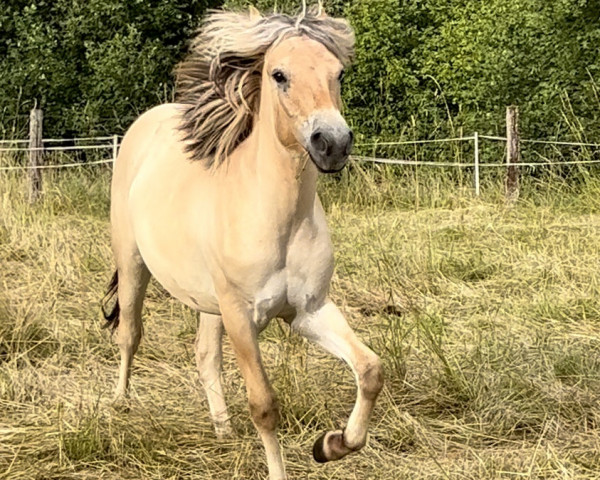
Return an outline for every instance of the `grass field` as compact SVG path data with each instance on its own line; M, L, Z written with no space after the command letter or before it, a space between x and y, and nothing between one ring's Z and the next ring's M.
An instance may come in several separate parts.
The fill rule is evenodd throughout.
M505 207L497 178L484 181L482 199L474 199L469 186L439 175L416 174L393 177L389 171L355 168L338 179L323 179L320 186L333 235L337 264L332 294L360 335L384 360L387 380L372 422L369 446L359 454L320 467L311 458L312 443L323 430L342 426L353 404L355 388L348 368L292 334L275 320L263 335L261 345L266 365L282 405L281 438L291 479L595 479L600 477L600 313L598 276L600 252L600 181L588 175L567 183L558 178L525 182L518 205ZM192 360L196 314L171 298L154 282L149 289L145 310L145 336L134 364L132 405L128 413L111 406L117 375L118 353L100 319L99 304L112 268L108 231L108 169L90 167L47 174L45 199L32 208L24 200L21 174L0 174L0 479L264 479L267 473L262 448L247 411L244 388L229 346L226 341L224 382L236 432L235 440L216 441Z

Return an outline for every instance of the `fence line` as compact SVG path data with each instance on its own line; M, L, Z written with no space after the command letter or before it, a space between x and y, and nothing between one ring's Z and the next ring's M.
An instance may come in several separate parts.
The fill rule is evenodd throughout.
M600 143L573 142L559 141L544 140L526 139L520 139L520 143L541 144L561 145L568 146L586 146L591 147L600 148ZM505 142L507 140L506 137L483 135L479 135L479 138L488 140L497 141L501 141Z
M21 143L24 144L28 144L29 142L29 140L19 140L21 139L12 140L0 139L0 144L17 144Z
M475 151L477 158L476 163L444 162L436 162L374 157L355 155L350 156L355 160L374 163L401 165L468 168L487 167L505 167L513 165L522 166L540 166L582 164L599 164L600 160L565 161L559 162L482 163L478 162L479 150L476 145ZM475 132L474 136L459 137L440 139L394 142L368 143L356 144L356 146L385 146L462 141L472 141L481 139L490 140L506 141L506 137L482 135ZM37 151L66 151L92 149L115 149L113 144L98 144L94 145L85 145L40 147L32 148L28 147L0 148L0 152ZM587 146L600 148L600 144L592 143L548 141L522 139L520 142L548 144L554 144L574 146ZM113 159L90 162L53 165L47 165L35 167L40 169L53 168L78 167L88 165L112 163ZM106 137L87 137L68 139L45 139L44 142L74 141L83 140L113 140L114 136ZM33 168L28 166L12 166L8 167L0 167L0 170L16 170L20 169L27 170ZM0 143L6 142L18 143L28 142L28 140L0 140Z
M97 149L106 149L113 148L113 144L106 144L102 145L85 145L71 146L39 147L33 147L21 148L17 147L11 148L0 148L0 152L9 152L30 151L28 152L37 151L65 151L74 150Z
M101 140L107 141L113 139L115 135L111 135L109 136L87 137L69 138L65 139L61 138L59 139L57 138L43 139L43 143L62 143L66 142L87 141L103 141Z
M533 167L540 166L566 165L585 164L600 164L600 160L580 160L576 161L572 161L550 162L529 162L507 163L509 162L501 163L490 163L480 164L481 166L488 167L496 167L519 166L529 166Z
M21 170L32 170L55 169L75 167L85 167L91 165L106 164L113 163L113 159L107 159L105 160L101 160L89 162L82 162L63 164L48 165L26 166L8 166L0 167L0 171Z
M476 164L453 162L433 162L383 158L351 155L350 159L357 161L384 164L398 165L419 166L446 167L469 168L476 168ZM0 167L0 171L40 169L56 169L74 167L84 167L89 165L110 164L114 163L111 158L106 160L50 165L41 165L33 167L27 166L10 166ZM478 167L505 167L513 165L518 166L528 166L533 167L542 166L584 164L600 164L600 160L583 160L579 161L549 162L500 163L478 163Z
M555 141L549 140L521 139L518 130L518 108L510 105L507 109L507 137L488 135L481 135L475 131L474 135L436 139L431 139L356 143L356 147L380 147L410 145L418 145L455 142L473 142L473 161L468 163L464 162L442 162L388 158L363 155L354 155L350 157L355 161L394 165L463 168L473 168L473 182L476 197L480 195L480 168L495 167L506 168L507 200L518 188L519 167L538 167L568 165L600 164L600 160L577 160L534 162L521 162L520 144L562 145L563 146L600 148L600 143ZM41 139L41 132L28 140L20 139L14 140L0 139L0 152L29 152L30 160L29 165L16 165L0 167L0 171L10 171L21 170L29 172L30 177L39 176L41 170L84 167L90 165L112 164L116 159L120 141L123 137L119 135L72 138L58 138ZM41 165L41 151L102 150L112 149L111 159L50 165ZM507 146L506 162L480 163L480 144L481 140L506 142ZM42 125L41 111L31 111L31 123L34 124L34 113L40 114L38 122ZM78 142L106 142L82 145ZM71 141L73 145L60 145ZM53 143L58 145L46 146Z
M67 138L56 138L42 139L42 143L63 143L67 142L88 141L96 140L100 141L105 140L111 140L114 138L114 134L110 136L87 137ZM10 140L6 139L0 139L0 144L28 144L30 140L26 139L24 140L22 139ZM122 138L122 136L118 136L116 137Z
M476 136L480 139L495 141L507 141L506 137L486 135L476 133L470 136L454 137L439 139L410 140L404 141L375 142L359 143L355 144L355 147L408 145L421 144L453 142L468 141L474 141ZM49 147L29 148L31 147L12 147L6 148L0 147L0 152L24 151L45 150L71 150L97 148L112 148L112 145L76 145ZM600 143L574 142L528 139L520 139L521 143L562 145L567 146L583 146L600 148ZM61 139L43 139L42 143L59 143L98 140L113 140L115 135L100 137L85 137ZM21 139L12 140L0 139L0 144L26 144L30 141ZM123 138L119 135L116 135L117 138Z
M562 161L564 162L528 162L510 163L506 162L500 163L479 163L475 164L454 162L437 162L417 161L398 159L393 159L362 156L353 156L350 157L355 160L374 163L398 165L432 166L441 167L476 168L476 164L480 167L501 167L505 168L508 166L546 166L559 165L586 164L600 164L600 160Z
M591 147L600 148L600 144L596 143L575 142L553 141L541 140L525 139L520 140L522 143L539 144L552 144L556 145L575 146L586 146Z
M398 165L427 166L446 167L471 168L475 166L469 163L449 162L434 162L410 160L381 158L377 157L359 156L353 155L350 157L354 160L376 163ZM505 164L501 165L505 167Z
M507 139L506 137L494 136L480 134L479 137L480 139L491 140L504 141L505 143Z
M383 146L406 145L418 144L439 143L448 142L467 141L471 141L475 139L474 134L473 136L459 137L455 137L440 139L411 140L406 141L378 142L360 143L354 146Z

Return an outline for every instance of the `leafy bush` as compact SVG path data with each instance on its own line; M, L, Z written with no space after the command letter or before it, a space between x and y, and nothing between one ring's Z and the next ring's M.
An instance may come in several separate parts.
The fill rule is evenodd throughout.
M170 99L172 90L172 69L185 51L187 42L205 9L220 5L218 0L194 0L187 2L176 0L129 1L107 0L74 1L70 0L8 0L0 11L0 136L14 137L26 135L28 112L35 102L45 110L45 135L68 136L75 134L113 133L123 131L140 112L153 105Z
M600 11L597 0L487 0L455 0L449 3L441 0L324 0L326 12L348 18L357 34L356 62L345 79L344 94L347 118L361 138L441 137L476 131L491 134L503 134L505 105L519 104L524 137L559 137L579 140L600 138L598 74L600 69ZM0 11L0 136L25 136L28 111L36 100L46 111L46 135L61 135L122 132L144 109L172 98L172 69L186 49L186 43L207 7L246 8L252 3L263 11L299 12L302 3L297 0L233 0L153 1L91 0L87 2L65 0L8 0Z

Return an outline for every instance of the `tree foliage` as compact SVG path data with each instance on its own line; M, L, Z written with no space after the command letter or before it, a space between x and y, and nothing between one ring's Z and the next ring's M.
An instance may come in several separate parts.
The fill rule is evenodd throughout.
M600 0L452 0L323 0L328 13L347 17L357 34L356 62L345 79L344 96L347 117L358 133L370 138L437 137L478 130L482 133L503 133L505 105L520 105L524 136L600 137L598 80L600 75ZM57 135L122 131L139 113L150 106L172 98L172 69L183 53L187 40L207 7L246 8L252 3L265 12L275 10L296 13L302 8L300 0L130 0L4 0L0 16L0 136L23 135L28 111L36 100L46 109L46 132Z
M27 113L35 102L45 110L45 133L51 135L83 134L122 131L143 109L171 98L172 84L172 69L183 53L188 39L205 9L220 4L215 0L80 0L4 0L0 16L0 136L22 136L26 127Z
M345 79L344 96L348 117L359 132L368 137L393 138L404 136L433 137L477 130L483 133L503 133L505 106L515 103L521 107L524 134L535 136L600 134L598 89L595 82L600 76L600 2L596 0L467 0L343 0L325 1L327 12L346 17L354 27L357 37L356 63ZM297 12L300 2L289 0L259 0L261 8ZM251 2L247 0L227 0L226 5L233 7L247 7Z

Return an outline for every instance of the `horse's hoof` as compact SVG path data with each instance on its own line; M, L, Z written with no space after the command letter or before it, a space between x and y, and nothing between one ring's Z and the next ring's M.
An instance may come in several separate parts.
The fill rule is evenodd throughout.
M325 432L317 439L313 446L313 457L316 462L321 463L326 463L328 460L325 455L324 448L324 442L326 435L327 437L327 432Z
M228 427L215 427L215 431L217 439L217 440L222 441L227 441L232 440L236 438L236 436L231 426L226 426Z
M117 396L111 401L111 406L116 412L123 413L129 413L131 409L131 402L129 398L125 396Z
M345 445L344 440L344 434L343 430L338 430L333 432L326 432L318 438L313 447L313 456L315 460L320 463L325 463L329 461L337 461L355 450Z

